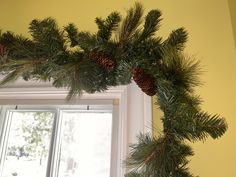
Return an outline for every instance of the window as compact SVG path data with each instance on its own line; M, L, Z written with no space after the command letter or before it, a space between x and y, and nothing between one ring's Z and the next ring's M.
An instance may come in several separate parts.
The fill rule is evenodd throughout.
M5 107L2 112L0 151L0 171L1 177L11 177L15 176L20 177L41 177L45 176L50 177L89 177L93 176L100 177L110 177L114 172L112 166L117 165L118 156L110 156L114 150L112 144L117 144L117 128L113 121L116 117L114 109L112 105L86 106L81 105L79 106L58 106L53 108L50 106L45 107L39 106L30 107L28 106L18 106L18 110L10 107Z
M89 94L84 94L78 99L72 100L69 104L73 105L112 105L112 129L111 158L110 171L111 177L124 177L126 170L123 165L123 161L127 156L129 143L130 144L138 140L136 137L140 132L147 132L151 133L152 122L151 101L151 97L144 94L134 83L126 86L113 87L106 91L101 93ZM65 99L68 93L68 90L55 88L49 83L42 83L19 80L13 84L0 89L0 105L9 105L18 104L33 105L37 107L36 105L67 105L68 103ZM52 154L53 158L49 156L52 161L48 161L48 164L47 177L54 177L58 175L58 166L57 162L59 162L58 157L54 154L58 154L59 148L57 147L50 149L49 155ZM52 134L53 141L54 145L58 141L58 137ZM60 125L58 121L58 124L53 124L55 130ZM3 119L0 118L0 131L2 123ZM83 110L87 110L87 107L85 106ZM58 112L57 112L55 116L58 116ZM2 131L5 135L5 130ZM0 151L0 156L3 154ZM4 112L3 108L2 112Z
M46 172L46 168L49 151L49 147L53 124L54 113L46 111L39 112L33 111L23 110L17 111L9 110L5 116L4 125L5 135L2 136L1 161L1 176L3 177L20 176L18 177L36 176L45 176Z

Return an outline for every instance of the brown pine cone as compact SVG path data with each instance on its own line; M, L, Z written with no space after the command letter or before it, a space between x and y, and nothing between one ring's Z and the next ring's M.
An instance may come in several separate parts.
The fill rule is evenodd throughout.
M3 56L7 54L7 47L5 45L1 44L0 45L0 56Z
M154 77L150 74L146 73L144 69L140 68L133 68L132 72L133 76L133 78L136 83L141 89L143 92L150 96L152 96L156 94L156 88L155 81Z
M101 52L91 52L90 54L90 58L95 61L97 62L103 67L108 70L112 70L114 67L114 63L112 59L105 54Z

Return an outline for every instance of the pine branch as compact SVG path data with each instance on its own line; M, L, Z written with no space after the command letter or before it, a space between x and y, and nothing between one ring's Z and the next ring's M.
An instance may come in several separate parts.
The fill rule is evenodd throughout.
M80 47L85 51L91 51L95 48L97 47L98 43L96 36L88 32L79 32L77 38L77 42Z
M113 83L115 79L115 74L113 74L114 76L112 77L108 77L110 73L105 71L102 67L98 67L97 63L87 59L88 58L84 58L84 59L70 63L69 63L65 65L55 73L52 77L54 81L53 84L56 87L65 87L69 89L70 91L67 98L69 99L73 97L78 94L79 96L83 90L84 91L88 93L100 92L105 90Z
M157 30L158 30L160 26L160 21L163 20L159 17L161 17L161 12L158 10L151 10L147 15L145 19L145 21L144 28L140 37L141 40L143 40L150 37L154 35Z
M209 135L214 139L221 137L225 132L227 129L227 124L225 120L217 115L215 115L211 116L204 112L197 113L193 113L185 111L185 114L182 114L182 117L177 116L172 120L172 128L173 132L175 132L176 136L182 139L184 138L189 140L193 142L199 140L205 140Z
M15 42L15 36L13 32L8 31L3 33L1 31L0 39L0 43L6 45L7 46L11 46L13 42L14 40Z
M137 172L132 172L125 174L125 177L145 177L145 176Z
M160 145L162 141L162 139L154 140L152 142L152 139L150 135L146 134L147 135L141 134L138 137L138 143L130 146L131 150L131 152L129 157L126 162L126 165L129 167L138 169L144 165L147 163L145 162L149 162L152 157L153 159L156 149L157 149L156 147ZM159 149L157 150L158 152L159 150Z
M138 143L131 146L131 150L130 155L126 162L126 166L131 168L131 174L135 175L137 174L141 174L146 177L151 176L156 177L171 176L175 171L179 167L187 163L188 163L186 157L194 155L190 147L184 144L177 140L170 134L166 134L162 137L156 138L152 138L148 135L141 135L137 138L139 138Z
M81 95L82 90L80 88L78 84L79 84L79 80L78 69L79 69L77 64L73 65L72 71L72 75L71 79L70 88L69 92L66 98L68 100L72 100L70 99L77 95Z
M30 73L36 68L39 61L35 60L22 60L18 61L13 61L0 66L0 70L2 71L6 70L10 72L3 78L3 79L0 83L0 85L4 85L11 82L15 81L20 77L23 75L28 75L28 73Z
M64 32L60 30L55 20L51 18L45 18L47 19L40 20L34 19L30 24L29 30L33 38L33 41L36 43L38 51L39 50L41 50L41 54L45 56L45 58L48 58L53 59L54 56L58 54L58 52L65 51L65 47L64 45L66 41L65 40L63 33Z
M124 52L119 52L124 55L121 57L124 58L125 58L126 62L133 62L135 66L142 66L146 68L146 67L150 67L152 65L157 65L157 64L161 58L160 49L162 46L161 42L161 38L149 38L144 41L139 41L139 37L138 37L134 39L134 40L131 45L126 45L123 49ZM154 67L155 70L157 70L157 67Z
M3 79L0 83L0 85L5 85L6 83L10 83L15 81L21 76L22 72L22 70L18 69L17 69L13 71L8 74Z
M137 172L132 171L130 172L126 174L125 173L125 177L153 177L150 175L147 176L147 174L138 172Z
M67 33L67 36L69 39L71 43L71 47L76 47L74 46L78 45L77 37L79 32L78 33L78 28L73 24L72 23L68 24L67 27L66 25L64 29Z
M227 124L224 118L222 118L218 115L210 115L205 112L202 112L198 114L197 113L195 121L195 125L196 131L195 129L196 134L199 138L204 140L207 136L208 135L209 135L214 139L221 137L226 131L227 129Z
M187 40L187 36L188 36L187 32L184 28L180 28L171 32L168 38L164 43L164 47L165 46L168 48L176 48L178 50L183 50L184 48L184 46Z
M13 33L8 31L4 33L0 36L0 43L6 46L8 51L8 58L14 59L31 58L35 58L37 55L37 53L35 49L35 43L29 39L24 37L20 35L16 35Z
M118 85L122 85L131 83L132 73L130 72L132 69L132 64L131 64L123 61L116 64L118 65L116 70L116 72L115 70L117 76L116 77L117 83Z
M135 6L127 11L127 15L125 19L123 21L121 25L121 27L119 31L119 40L122 45L126 43L131 40L137 30L137 29L141 23L141 19L143 14L143 8L141 4L139 3L135 3Z
M111 38L112 32L116 30L118 26L120 21L121 21L121 17L119 13L117 12L113 12L104 20L103 20L100 18L96 18L95 21L98 26L98 30L99 29L97 33L97 36L102 39L102 40L107 41Z
M194 176L189 172L187 168L178 168L174 173L173 177L196 177Z
M171 82L175 88L176 89L184 89L190 92L194 92L193 88L201 85L201 83L198 76L201 72L200 62L189 58L189 57L184 56L182 53L176 52L172 50L172 51L167 50L166 52L165 50L165 55L163 58L162 62L161 69L167 80Z
M201 100L198 96L190 95L189 93L183 92L178 92L178 94L177 95L173 94L174 95L170 94L169 95L165 94L159 94L158 98L158 102L160 106L164 113L164 115L162 119L164 128L164 132L172 132L181 137L182 131L180 130L185 129L187 128L185 127L189 127L190 130L192 130L193 115L200 110L200 106Z
M52 76L53 80L53 86L57 88L68 88L70 84L70 78L72 77L68 77L71 75L72 69L73 64L72 63L68 63L62 66L57 66L55 72L54 71Z

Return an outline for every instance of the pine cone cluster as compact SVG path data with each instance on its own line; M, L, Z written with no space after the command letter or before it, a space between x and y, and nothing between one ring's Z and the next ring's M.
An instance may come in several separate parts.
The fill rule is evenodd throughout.
M152 96L156 94L156 88L155 81L154 77L150 74L146 73L144 69L142 68L133 68L132 71L133 78L136 83L141 89L143 92L150 96Z
M0 56L3 56L7 54L7 47L4 45L0 44Z
M114 67L114 63L112 59L102 52L91 52L90 54L90 58L95 61L99 63L102 67L108 70L112 70Z

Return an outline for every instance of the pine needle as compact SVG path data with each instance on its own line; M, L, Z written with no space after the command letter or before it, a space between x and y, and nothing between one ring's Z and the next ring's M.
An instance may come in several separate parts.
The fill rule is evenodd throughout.
M143 40L150 37L154 35L157 30L158 30L160 26L160 21L163 20L159 17L161 17L161 12L158 10L151 10L147 15L145 19L145 22L143 31L140 38L142 39L140 40Z
M103 20L100 18L96 18L96 20L95 21L98 26L99 31L98 29L97 35L100 39L104 41L108 41L111 37L112 36L112 32L115 31L118 27L120 20L121 22L121 17L119 13L117 12L113 12L104 20Z
M186 30L184 28L180 28L171 32L168 38L164 43L165 46L169 47L173 47L180 51L184 49L184 46L187 41L188 34Z
M137 29L141 23L142 22L143 8L141 4L136 2L134 7L129 9L127 12L127 16L126 17L123 21L120 28L119 33L119 40L121 44L127 43L127 42L131 40L131 39L135 33Z

